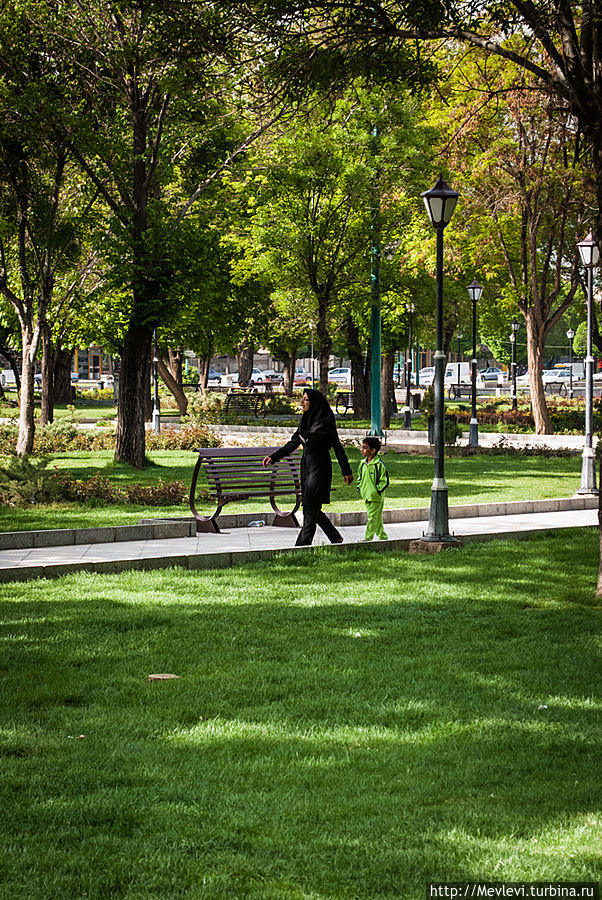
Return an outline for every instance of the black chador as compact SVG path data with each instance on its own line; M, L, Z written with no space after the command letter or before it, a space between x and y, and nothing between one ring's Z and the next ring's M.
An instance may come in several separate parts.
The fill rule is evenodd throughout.
M332 466L330 452L333 448L346 483L351 483L353 477L349 462L338 435L334 415L324 395L317 390L307 389L304 393L304 410L297 430L285 445L269 457L269 462L274 463L291 453L301 445L303 449L301 469L303 524L296 542L297 546L311 544L318 524L332 543L340 543L344 539L322 510L322 505L329 503L332 478Z

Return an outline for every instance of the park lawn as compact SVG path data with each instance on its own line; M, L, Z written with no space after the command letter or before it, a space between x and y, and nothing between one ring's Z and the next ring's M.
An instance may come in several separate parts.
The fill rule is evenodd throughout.
M445 463L450 505L555 498L572 496L580 485L581 457L550 457L507 454L491 456L450 457ZM22 508L0 507L0 531L102 526L108 524L133 524L141 518L183 516L190 515L186 499L180 506L150 507L115 504L108 506L105 502L44 505ZM129 482L148 484L178 480L189 484L196 457L193 452L173 451L155 451L148 454L150 465L141 471L115 462L111 451L97 451L92 453L65 453L54 455L51 465L77 479L86 479L99 472L118 484ZM433 476L433 457L386 452L384 459L390 473L391 484L386 496L386 508L425 506L429 505ZM355 486L345 486L335 461L331 511L349 511L364 508ZM264 513L270 512L269 501L260 499L227 505L223 512L242 511ZM349 447L348 454L354 472L360 460L360 451ZM201 504L201 512L210 513L215 507L209 502Z
M3 694L1 731L3 828L0 837L1 895L12 898L247 898L265 900L399 898L421 900L430 881L599 881L602 876L602 698L600 692L601 608L593 599L599 555L597 532L588 529L513 542L478 543L433 557L355 549L342 555L322 548L226 570L193 573L177 570L102 576L82 573L57 580L1 585ZM174 673L180 679L149 683L150 673Z

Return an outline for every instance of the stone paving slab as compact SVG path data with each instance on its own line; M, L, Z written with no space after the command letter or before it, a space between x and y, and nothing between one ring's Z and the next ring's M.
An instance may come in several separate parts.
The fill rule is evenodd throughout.
M109 573L143 569L149 570L174 566L190 569L228 568L232 565L269 557L281 552L305 553L307 548L294 548L298 529L266 526L262 528L251 527L231 529L218 534L201 534L191 537L97 544L28 548L0 551L0 581L24 580L32 578L55 577L78 571ZM450 520L450 531L464 541L500 538L517 538L538 531L597 526L597 508L509 515L464 517ZM364 525L341 526L344 544L329 545L342 552L354 546L370 547L375 551L409 548L410 541L421 538L428 527L428 520L387 524L388 541L363 542ZM318 530L314 546L329 544L324 535Z

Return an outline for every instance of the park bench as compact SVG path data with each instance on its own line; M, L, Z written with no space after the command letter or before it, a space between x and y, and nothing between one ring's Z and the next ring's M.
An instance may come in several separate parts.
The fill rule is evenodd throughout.
M557 394L564 397L567 396L568 391L566 381L547 381L544 385L544 392L551 394Z
M349 410L354 408L354 391L347 391L345 392L338 392L336 395L336 413L345 416Z
M225 406L225 412L244 413L253 413L255 417L265 417L266 413L265 400L265 394L256 392L255 390L248 391L242 390L233 390L228 393Z
M276 451L276 447L252 447L248 448L199 448L190 491L190 507L196 521L196 532L220 532L216 520L224 506L229 503L252 498L268 497L275 515L272 525L299 527L295 514L299 508L301 500L300 462L301 454L299 449L273 465L263 468L262 460ZM210 515L201 515L196 508L196 497L197 481L202 468L211 494L217 505L216 510ZM287 495L295 497L293 508L290 512L283 512L276 503L276 498Z
M449 399L461 398L464 396L471 398L472 394L472 386L469 384L452 384L448 386L447 393ZM490 396L496 393L500 386L492 383L491 386L477 387L477 396Z

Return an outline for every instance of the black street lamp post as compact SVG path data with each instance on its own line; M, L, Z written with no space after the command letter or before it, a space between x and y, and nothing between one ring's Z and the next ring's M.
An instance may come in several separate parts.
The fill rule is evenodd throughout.
M510 339L512 348L512 361L511 365L512 371L511 375L512 379L512 410L515 411L518 409L517 396L517 380L516 371L517 367L516 358L516 349L517 335L520 325L518 321L513 320L512 325L512 331L510 335Z
M458 332L457 337L458 344L457 361L457 382L458 390L457 394L460 398L461 372L460 358L461 354L461 341L464 335L460 332Z
M572 399L574 398L573 382L573 344L572 344L575 333L573 329L569 328L566 333L567 338L569 343L569 398Z
M577 244L582 261L587 270L588 281L587 300L587 347L585 363L586 368L585 425L585 443L582 456L581 483L577 494L597 494L595 463L595 456L593 448L593 380L592 330L593 318L593 269L598 265L600 256L598 244L590 231L587 237Z
M421 195L431 222L436 231L437 256L436 275L437 294L436 313L436 351L434 355L435 370L434 383L434 478L432 487L430 512L428 530L423 536L423 540L437 542L457 543L456 539L449 533L448 514L448 490L444 475L444 451L445 447L444 420L445 411L444 400L444 386L445 354L443 350L443 231L450 221L457 203L459 194L450 188L441 176L435 186Z
M160 419L160 404L158 382L158 363L157 340L156 328L153 333L153 402L152 425L152 432L159 433L161 428Z
M469 429L469 446L478 447L478 424L476 411L477 407L477 351L476 347L477 329L477 304L482 294L483 289L475 279L468 287L468 293L473 305L472 330L472 336L473 350L471 368L471 419Z
M407 308L409 315L408 353L406 363L406 404L404 414L404 428L408 429L412 429L411 410L411 387L412 365L412 335L413 315L415 308L413 303L410 303Z

